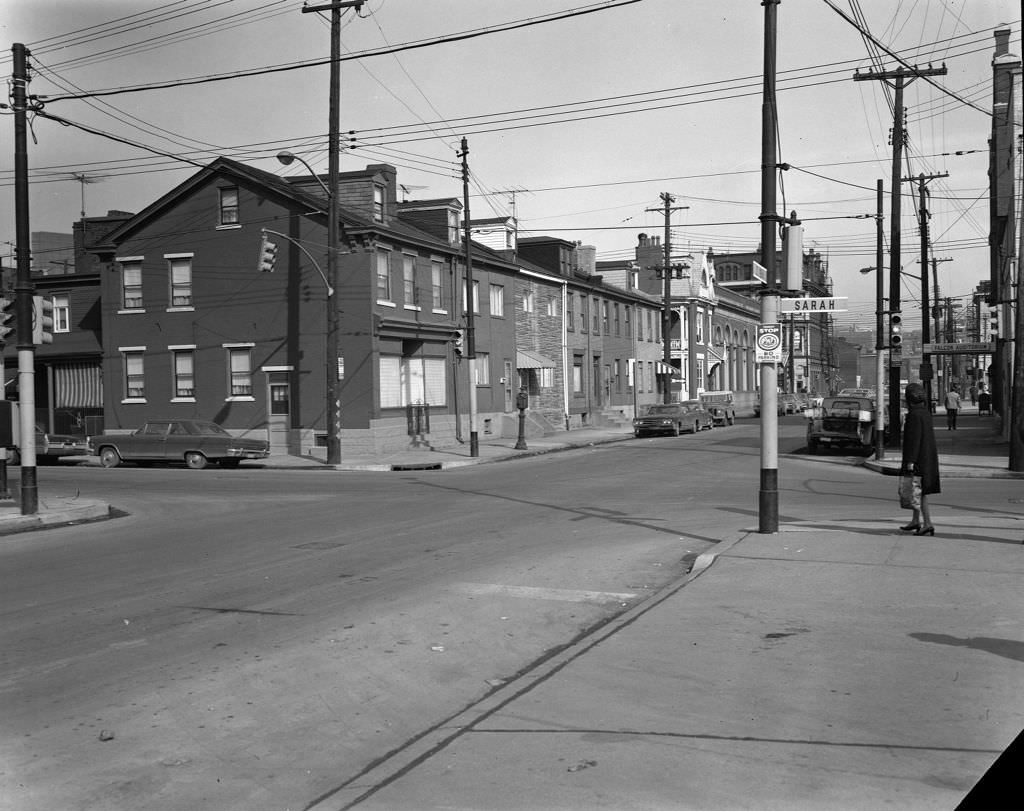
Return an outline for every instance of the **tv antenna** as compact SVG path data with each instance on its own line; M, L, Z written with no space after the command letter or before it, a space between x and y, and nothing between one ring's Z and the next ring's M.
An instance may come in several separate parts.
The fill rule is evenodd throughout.
M81 216L82 220L86 217L85 190L86 185L100 182L110 176L108 175L90 175L80 172L71 172L69 178L79 183L81 187Z
M419 190L429 188L428 186L410 185L403 184L399 184L401 190L403 194L402 202L408 202L407 194L411 191Z

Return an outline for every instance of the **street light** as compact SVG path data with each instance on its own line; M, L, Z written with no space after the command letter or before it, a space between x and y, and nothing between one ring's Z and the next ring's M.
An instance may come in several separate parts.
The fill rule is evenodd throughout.
M286 166L297 160L308 170L327 195L328 209L327 284L328 288L327 309L327 330L325 352L325 418L327 422L327 464L336 465L341 463L340 442L340 404L336 384L339 378L338 311L333 295L339 288L338 257L339 229L339 217L337 195L331 190L337 186L337 172L336 161L331 161L331 186L326 185L304 159L286 150L282 150L276 156L278 161Z

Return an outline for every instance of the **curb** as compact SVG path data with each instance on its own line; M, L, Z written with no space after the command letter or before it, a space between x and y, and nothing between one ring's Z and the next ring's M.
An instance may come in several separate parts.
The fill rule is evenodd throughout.
M114 516L110 504L93 502L76 506L50 510L44 510L32 515L0 515L0 536L19 533L43 528L105 520Z

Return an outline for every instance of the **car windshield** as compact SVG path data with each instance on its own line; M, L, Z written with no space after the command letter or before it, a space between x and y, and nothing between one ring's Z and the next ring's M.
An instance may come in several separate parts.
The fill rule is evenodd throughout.
M655 416L667 414L673 414L677 413L680 407L677 405L653 405L648 408L647 415L650 416Z

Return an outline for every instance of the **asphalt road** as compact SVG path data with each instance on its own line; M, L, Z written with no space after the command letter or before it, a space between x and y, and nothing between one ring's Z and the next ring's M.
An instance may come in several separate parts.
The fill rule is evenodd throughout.
M440 472L371 474L260 469L39 468L40 497L75 494L106 500L126 514L116 520L14 536L0 540L2 755L0 807L14 809L298 809L350 778L374 761L683 574L694 557L722 539L722 510L733 511L756 526L759 441L755 424L741 424L692 436L631 441L530 459ZM800 462L796 478L783 477L783 509L797 509L801 499L893 499L887 482L856 468ZM783 424L780 451L802 446L802 426Z

